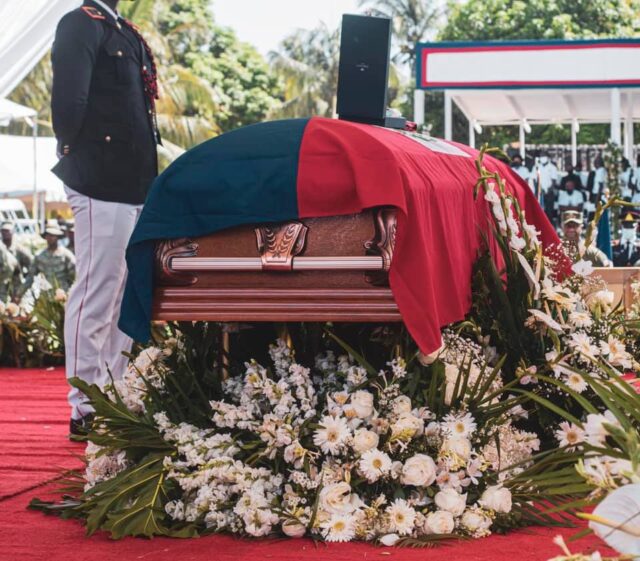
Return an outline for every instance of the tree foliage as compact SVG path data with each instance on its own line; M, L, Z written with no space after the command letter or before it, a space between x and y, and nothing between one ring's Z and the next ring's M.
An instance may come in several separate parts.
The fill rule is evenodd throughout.
M566 39L608 37L628 37L637 35L640 30L640 2L635 0L469 0L452 7L447 23L438 35L441 40L496 40L519 39Z

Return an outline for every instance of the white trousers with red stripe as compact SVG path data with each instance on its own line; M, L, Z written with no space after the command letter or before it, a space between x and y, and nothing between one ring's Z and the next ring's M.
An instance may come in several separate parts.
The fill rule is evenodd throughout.
M120 380L127 366L127 359L121 352L130 352L132 341L117 328L126 275L125 250L143 206L101 201L81 194L67 187L66 192L75 220L76 281L69 293L66 309L65 328L66 378L78 377L88 383L104 387L112 378ZM93 411L86 401L86 397L77 388L71 388L68 398L72 409L72 418L78 419Z

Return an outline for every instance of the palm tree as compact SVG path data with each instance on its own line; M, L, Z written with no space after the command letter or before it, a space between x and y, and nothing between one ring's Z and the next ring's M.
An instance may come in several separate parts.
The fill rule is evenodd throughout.
M394 42L397 47L397 51L393 58L395 62L409 65L411 70L411 77L415 76L416 70L416 44L427 40L429 33L435 29L442 14L436 0L359 0L359 6L371 9L371 14L390 18L393 22Z
M316 115L330 117L335 115L339 59L339 29L330 30L324 23L311 30L299 30L284 39L281 44L280 50L269 54L269 60L275 72L280 75L284 83L285 101L271 113L275 117L295 117Z

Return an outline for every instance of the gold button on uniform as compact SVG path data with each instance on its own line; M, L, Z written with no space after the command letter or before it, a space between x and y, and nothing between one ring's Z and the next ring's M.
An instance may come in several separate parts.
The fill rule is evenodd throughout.
M111 140L111 136L106 136L105 139L106 142L109 143L110 143L112 139Z

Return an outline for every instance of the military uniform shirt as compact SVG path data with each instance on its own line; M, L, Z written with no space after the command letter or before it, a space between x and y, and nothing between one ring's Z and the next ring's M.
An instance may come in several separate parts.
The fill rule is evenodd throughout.
M6 248L4 244L0 244L0 301L6 303L11 293L11 289L15 278L15 274L19 267L17 260Z
M20 267L22 274L27 274L30 268L33 261L33 257L30 251L23 246L18 244L14 240L11 245L7 247L8 251L16 258Z
M75 257L70 251L62 247L58 247L53 253L47 247L36 256L23 286L22 293L29 289L36 276L41 273L53 286L58 287L66 291L71 287L75 278Z

